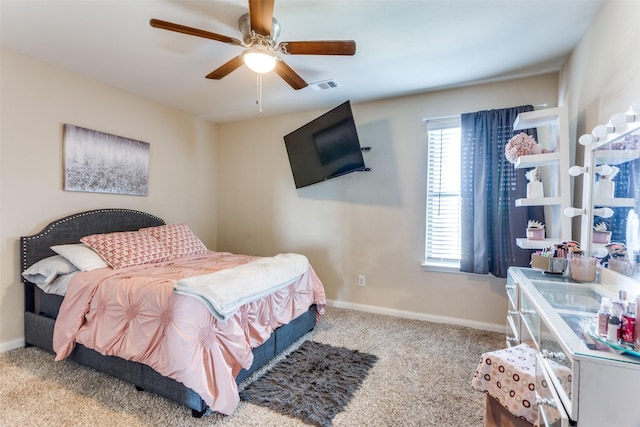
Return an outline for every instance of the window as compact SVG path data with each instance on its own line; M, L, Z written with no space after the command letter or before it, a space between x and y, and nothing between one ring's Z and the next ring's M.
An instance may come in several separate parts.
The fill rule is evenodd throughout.
M461 246L460 241L461 231L461 145L460 116L452 118L427 120L427 183L426 218L425 258L424 265L425 269L436 268L460 268Z

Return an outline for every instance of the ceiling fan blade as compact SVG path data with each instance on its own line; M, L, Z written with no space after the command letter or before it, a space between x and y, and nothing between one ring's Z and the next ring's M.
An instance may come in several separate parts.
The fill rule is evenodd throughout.
M274 4L274 0L249 0L249 13L251 29L256 33L265 36L270 36L272 27L272 23Z
M244 62L241 54L237 56L216 69L210 73L205 77L208 79L214 79L219 80L223 78L238 68L243 65Z
M241 42L237 39L211 32L178 24L156 19L151 19L149 24L153 27L195 36L211 39L217 41L234 45L241 45Z
M275 71L284 81L290 85L293 89L298 90L308 86L308 83L301 78L295 71L284 62L282 60L278 60L275 67Z
M324 41L293 41L281 42L278 46L278 50L286 54L299 55L354 55L356 51L356 43L352 40L326 40Z

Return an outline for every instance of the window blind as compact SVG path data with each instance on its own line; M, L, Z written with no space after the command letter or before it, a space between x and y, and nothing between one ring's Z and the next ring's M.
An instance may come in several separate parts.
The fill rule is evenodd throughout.
M460 238L461 216L460 187L461 183L460 118L458 117L432 120L427 120L427 140L428 144L427 157L426 235L425 240L425 265L432 266L459 267L461 250Z

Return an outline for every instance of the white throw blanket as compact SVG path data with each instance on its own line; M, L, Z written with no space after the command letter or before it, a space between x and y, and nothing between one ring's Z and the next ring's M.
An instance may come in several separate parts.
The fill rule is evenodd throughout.
M179 280L174 287L175 292L181 294L198 298L206 305L215 317L221 320L227 320L243 305L261 298L291 284L309 269L308 259L304 255L288 253L270 257L260 258L252 262L213 273L199 276L195 276Z

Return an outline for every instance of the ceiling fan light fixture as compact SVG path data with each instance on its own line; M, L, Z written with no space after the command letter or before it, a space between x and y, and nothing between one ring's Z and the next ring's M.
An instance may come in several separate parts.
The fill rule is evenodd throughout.
M269 53L262 50L252 49L245 52L243 56L243 59L246 65L253 71L257 73L263 74L272 71L275 67L277 60L275 56Z

